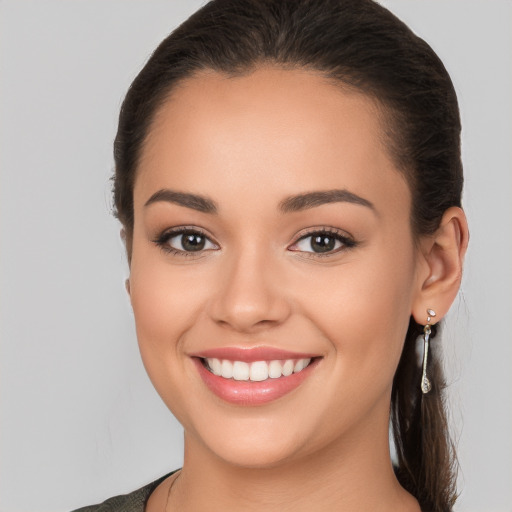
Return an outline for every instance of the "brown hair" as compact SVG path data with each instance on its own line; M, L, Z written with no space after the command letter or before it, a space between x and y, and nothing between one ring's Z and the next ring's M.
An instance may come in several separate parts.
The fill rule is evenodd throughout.
M371 0L213 0L194 14L160 44L130 87L122 106L114 149L115 164L114 191L115 212L125 228L128 254L130 258L133 224L133 188L140 153L156 112L178 83L202 70L211 70L231 75L244 75L264 63L287 67L300 67L318 71L341 84L355 87L378 100L386 112L386 141L400 171L404 173L412 193L411 223L415 237L435 232L445 210L452 206L460 206L463 180L460 153L460 121L456 95L447 71L430 46L387 10ZM429 370L432 386L430 393L424 396L420 389L420 369L415 352L416 342L422 328L411 318L402 355L394 378L391 402L391 425L397 454L396 475L402 486L417 498L424 511L449 512L455 501L455 454L449 435L443 395L445 385L437 349L433 347Z

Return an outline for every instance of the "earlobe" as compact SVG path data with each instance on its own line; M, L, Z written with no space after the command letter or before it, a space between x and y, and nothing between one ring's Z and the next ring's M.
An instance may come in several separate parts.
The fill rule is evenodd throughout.
M418 289L413 306L412 315L417 323L424 324L425 320L425 311L427 307L435 309L437 313L437 322L446 315L459 290L462 274L463 262L468 243L469 235L466 217L462 209L457 207L450 207L444 214L439 227L433 235L422 241L421 254L425 266L425 270L418 285Z

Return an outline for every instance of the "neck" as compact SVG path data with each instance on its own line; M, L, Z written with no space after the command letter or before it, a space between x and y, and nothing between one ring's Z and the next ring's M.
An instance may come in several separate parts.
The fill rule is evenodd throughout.
M168 510L179 510L185 512L198 510L221 511L243 510L248 512L266 510L274 510L298 512L316 510L331 511L348 510L352 512L365 511L385 512L390 511L419 512L418 503L397 482L390 461L388 433L362 432L360 426L354 433L345 435L335 443L314 452L282 461L271 467L259 468L235 466L219 458L189 436L185 436L185 461L180 477L175 483L170 497Z

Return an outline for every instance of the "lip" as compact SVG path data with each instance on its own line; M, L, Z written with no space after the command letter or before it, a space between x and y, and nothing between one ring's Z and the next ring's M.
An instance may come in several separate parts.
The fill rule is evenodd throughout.
M201 352L205 356L193 355L192 360L201 378L210 391L222 400L235 405L246 406L257 406L266 404L284 396L298 388L313 372L321 359L318 355L300 354L274 349L270 350L262 348L255 353L255 349L229 349L214 349ZM212 357L221 359L238 360L249 362L279 359L291 359L314 358L308 366L300 372L274 379L270 378L263 381L239 381L232 379L227 379L213 374L204 365L202 359Z
M292 352L272 347L261 346L252 348L230 347L215 348L189 354L191 357L204 358L202 359L211 358L223 359L233 361L243 361L248 363L258 361L265 361L278 360L316 358L320 357L320 354Z

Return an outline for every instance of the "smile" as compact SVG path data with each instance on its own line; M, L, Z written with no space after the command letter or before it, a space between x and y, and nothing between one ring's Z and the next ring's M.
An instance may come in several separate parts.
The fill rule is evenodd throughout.
M231 361L226 359L222 360L217 358L207 358L203 360L208 370L215 375L227 379L233 379L237 381L244 381L261 382L270 379L277 379L283 377L288 377L294 373L298 373L304 370L311 362L311 358L264 361L257 361L249 363L244 361Z
M219 398L234 405L251 406L263 405L283 397L298 388L312 373L322 359L318 354L296 353L268 347L244 348L229 347L209 350L197 353L191 354L191 358L203 382L210 391Z

